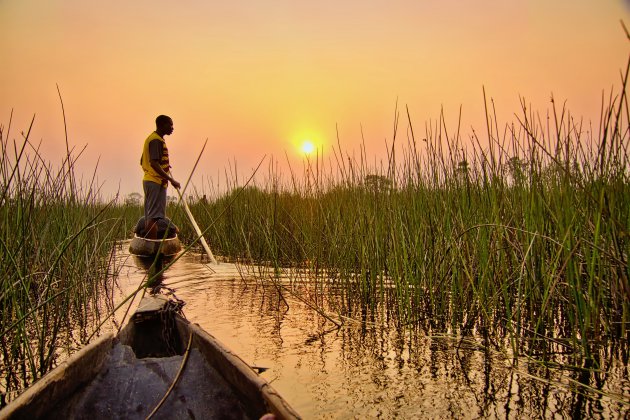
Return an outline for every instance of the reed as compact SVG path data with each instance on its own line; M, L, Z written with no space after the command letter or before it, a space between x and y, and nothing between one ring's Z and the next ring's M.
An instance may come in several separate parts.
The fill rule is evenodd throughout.
M245 262L271 267L268 276L290 276L295 284L306 282L316 285L309 300L336 314L339 320L357 319L362 322L380 319L407 328L459 335L482 334L517 357L522 354L541 356L558 350L591 360L601 345L615 341L627 356L628 323L630 319L630 294L628 261L630 220L630 195L628 165L629 114L626 93L627 69L620 94L603 100L600 127L590 126L553 102L546 115L531 111L524 100L515 120L500 131L493 105L484 99L488 124L483 137L473 130L466 142L460 137L459 128L449 131L444 116L426 125L422 138L417 138L407 110L407 139L397 139L397 127L388 151L388 161L380 166L370 165L363 154L356 158L335 148L332 163L317 157L307 163L302 184L292 172L284 184L282 174L270 170L268 184L215 196L211 201L195 199L190 208L203 226L210 226L207 233L216 252ZM183 237L193 235L184 228Z
M73 174L77 157L70 150L58 168L43 159L37 147L29 141L30 128L21 141L9 141L9 128L0 127L0 145L2 153L0 160L0 290L0 374L1 407L21 390L50 370L59 358L82 346L104 310L101 296L111 288L111 259L115 241L126 236L131 227L125 222L128 209L100 201L98 186L93 183L82 184Z

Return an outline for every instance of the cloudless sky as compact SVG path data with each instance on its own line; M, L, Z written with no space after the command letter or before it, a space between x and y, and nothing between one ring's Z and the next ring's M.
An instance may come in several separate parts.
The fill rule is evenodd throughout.
M464 139L472 129L483 133L483 89L493 98L503 124L520 111L520 96L542 113L549 109L551 93L577 116L598 123L602 95L620 87L620 71L625 68L630 46L619 21L630 24L630 6L623 0L475 0L362 0L322 0L315 2L281 0L185 1L146 0L97 2L84 1L0 0L0 123L6 127L13 109L10 139L19 139L35 114L32 142L42 142L42 154L54 164L60 163L65 153L63 120L56 85L60 88L66 113L70 144L79 150L87 146L77 169L88 180L98 160L98 179L106 196L141 191L140 152L144 140L153 129L156 115L165 113L174 119L175 131L167 140L176 177L182 182L188 175L206 137L209 142L193 181L200 190L209 179L216 183L230 163L235 161L243 177L267 154L264 172L272 158L286 169L286 160L299 167L303 157L299 144L308 139L328 158L338 139L346 152L358 151L364 136L368 157L377 160L385 156L385 142L392 139L395 107L409 107L415 130L438 118L442 106L449 126L456 127L461 105ZM407 118L401 118L399 132L405 132Z

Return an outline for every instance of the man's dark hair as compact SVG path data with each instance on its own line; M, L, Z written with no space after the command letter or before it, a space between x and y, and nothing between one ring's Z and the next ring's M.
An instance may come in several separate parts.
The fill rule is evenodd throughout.
M169 116L163 115L159 115L156 119L156 126L159 127L165 124L167 124L171 122L172 120Z

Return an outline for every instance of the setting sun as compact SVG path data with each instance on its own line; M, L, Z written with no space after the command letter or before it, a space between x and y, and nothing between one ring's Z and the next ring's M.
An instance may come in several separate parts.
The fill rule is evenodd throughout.
M301 147L302 152L306 154L311 154L315 149L315 147L313 143L309 140L304 140Z

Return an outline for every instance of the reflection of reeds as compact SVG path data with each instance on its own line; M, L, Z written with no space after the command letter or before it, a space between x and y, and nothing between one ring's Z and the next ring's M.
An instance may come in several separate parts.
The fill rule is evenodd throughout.
M117 215L125 210L98 202L98 190L93 183L82 188L74 177L75 158L70 149L59 169L44 161L38 150L29 140L30 129L19 143L8 141L9 133L0 126L0 146L2 150L0 161L0 275L0 370L2 402L47 372L61 354L85 343L87 336L101 315L98 298L106 281L111 278L110 256L115 239L123 237L126 232Z
M455 334L490 333L497 339L506 338L514 353L544 354L546 342L564 346L571 353L589 357L594 344L606 339L627 339L630 308L628 257L630 218L630 190L628 186L628 106L625 73L621 95L602 105L601 127L587 126L553 103L549 116L532 112L523 100L522 113L501 134L492 103L486 106L487 126L484 140L474 131L467 143L448 130L443 116L434 124L429 124L421 140L413 130L409 116L407 144L388 147L388 163L382 168L369 166L363 152L358 160L335 149L335 168L325 173L321 159L307 163L305 184L280 185L278 173L271 173L268 186L247 188L222 217L218 217L232 199L233 193L191 206L203 226L213 226L209 234L218 253L273 267L276 272L287 266L307 266L317 286L313 302L330 300L329 291L336 290L333 306L342 320L346 316L366 318L383 309L400 326L421 326Z

